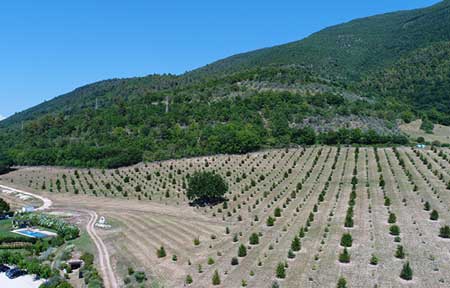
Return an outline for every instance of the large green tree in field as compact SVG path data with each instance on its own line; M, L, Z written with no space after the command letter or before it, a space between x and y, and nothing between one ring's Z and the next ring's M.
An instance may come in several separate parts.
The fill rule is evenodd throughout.
M212 172L195 172L188 180L188 184L187 195L188 199L198 204L211 204L219 202L224 199L225 194L228 190L228 185L224 179L219 175Z

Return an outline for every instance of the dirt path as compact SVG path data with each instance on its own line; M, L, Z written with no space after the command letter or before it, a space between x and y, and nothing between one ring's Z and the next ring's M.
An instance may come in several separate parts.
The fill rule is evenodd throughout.
M111 265L110 256L106 246L103 241L98 235L95 228L95 223L97 222L98 216L96 212L91 210L81 210L86 213L90 215L90 219L86 227L87 232L93 241L98 251L98 256L100 265L100 269L103 276L104 284L106 288L117 288L118 286L116 278Z
M80 212L84 212L90 216L90 219L86 227L86 229L90 237L93 241L98 251L99 260L101 273L103 275L104 283L106 288L118 288L117 280L113 271L112 266L110 260L110 256L107 250L106 246L103 241L98 235L95 229L95 223L97 222L98 216L96 212L91 210L79 210ZM41 211L47 210L51 208L53 204L52 200L42 196L14 188L8 186L0 185L0 188L5 189L37 198L44 203L40 206L34 210Z
M46 210L50 208L53 204L52 200L29 192L27 192L10 187L2 185L0 185L0 188L6 189L11 191L34 197L42 201L43 202L42 206L39 207L34 210L41 211Z

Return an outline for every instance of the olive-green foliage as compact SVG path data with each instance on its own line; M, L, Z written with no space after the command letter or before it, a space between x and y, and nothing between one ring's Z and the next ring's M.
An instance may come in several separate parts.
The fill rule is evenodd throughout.
M188 186L186 194L189 200L204 202L206 203L222 199L228 190L228 185L226 181L219 175L212 172L195 172L188 180Z

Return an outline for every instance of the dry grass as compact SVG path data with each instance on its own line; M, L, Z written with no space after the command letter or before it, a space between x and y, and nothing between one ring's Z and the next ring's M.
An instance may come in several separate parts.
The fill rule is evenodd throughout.
M45 194L54 200L57 209L95 209L99 215L105 215L113 225L113 229L99 232L112 255L112 259L119 278L123 281L128 267L145 271L150 278L146 285L154 281L169 287L182 287L186 275L190 274L195 282L190 287L212 287L211 280L214 271L218 269L222 282L221 287L241 287L243 279L251 287L271 287L273 281L278 281L281 287L335 287L339 277L344 276L351 287L448 287L450 280L450 243L438 237L439 227L450 222L449 206L450 194L446 186L450 179L450 150L415 150L410 148L384 149L362 148L356 154L356 148L314 147L305 149L275 150L236 156L216 156L143 164L111 171L91 170L77 170L78 178L74 169L44 168L25 168L2 177L2 183L40 191L44 182L48 191L52 187L53 192ZM183 183L187 174L197 170L213 170L225 177L230 185L228 208L222 206L197 208L189 206L184 193ZM352 260L347 264L339 263L340 239L344 232L352 233L353 244L349 251ZM293 239L305 225L310 214L314 215L307 233L301 240L302 248L292 260L287 257ZM388 215L395 212L400 230L400 242L396 243L389 233ZM354 227L344 228L346 213L353 188L356 193L353 217ZM406 282L399 278L401 267L406 260L410 260L414 273L413 281ZM279 262L287 262L286 279L280 280L275 278L275 268ZM438 221L429 221L429 212L422 209L426 200L441 215ZM240 244L247 246L247 257L239 257L239 265L231 266L231 260L237 253ZM273 215L276 207L282 210L273 227L266 226L266 219ZM398 243L403 245L406 252L406 259L397 259L394 255ZM160 260L154 251L163 244L168 256ZM252 233L260 233L259 245L249 245L249 238ZM378 266L368 264L372 255L379 257ZM378 184L381 174L386 183L383 188ZM357 184L352 188L352 178L356 171ZM57 178L62 183L59 194L56 187ZM390 198L391 206L385 206L385 197ZM200 238L200 245L194 245L194 238ZM214 264L208 265L208 258L214 259ZM172 261L172 255L177 255L177 261ZM122 191L117 191L116 186L122 186ZM297 190L298 183L302 183L302 188ZM238 242L232 241L236 233ZM134 188L141 185L141 192ZM321 193L324 201L318 201Z
M429 134L422 130L420 128L422 121L420 119L407 124L400 125L400 130L410 136L414 141L419 137L424 137L425 140L429 142L438 141L442 143L450 143L450 127L438 124L434 124L433 134Z

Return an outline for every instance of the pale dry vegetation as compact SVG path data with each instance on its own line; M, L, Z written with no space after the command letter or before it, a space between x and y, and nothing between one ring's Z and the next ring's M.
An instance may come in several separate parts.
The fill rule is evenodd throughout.
M450 150L445 148L418 150L411 148L343 148L318 146L304 149L275 150L236 156L214 156L143 164L115 170L39 168L25 168L2 176L2 183L27 187L32 191L48 190L59 206L65 201L75 207L91 207L111 221L114 229L100 232L111 253L122 286L129 268L145 271L148 277L147 286L154 282L162 283L165 287L182 287L187 279L191 287L211 287L220 280L219 287L333 287L345 281L349 287L448 287L450 280L450 241L439 236L441 228L450 223ZM190 207L185 195L188 175L200 170L214 171L227 180L231 190L226 196L228 201L212 207ZM408 261L412 270L412 280L401 279L400 274Z

